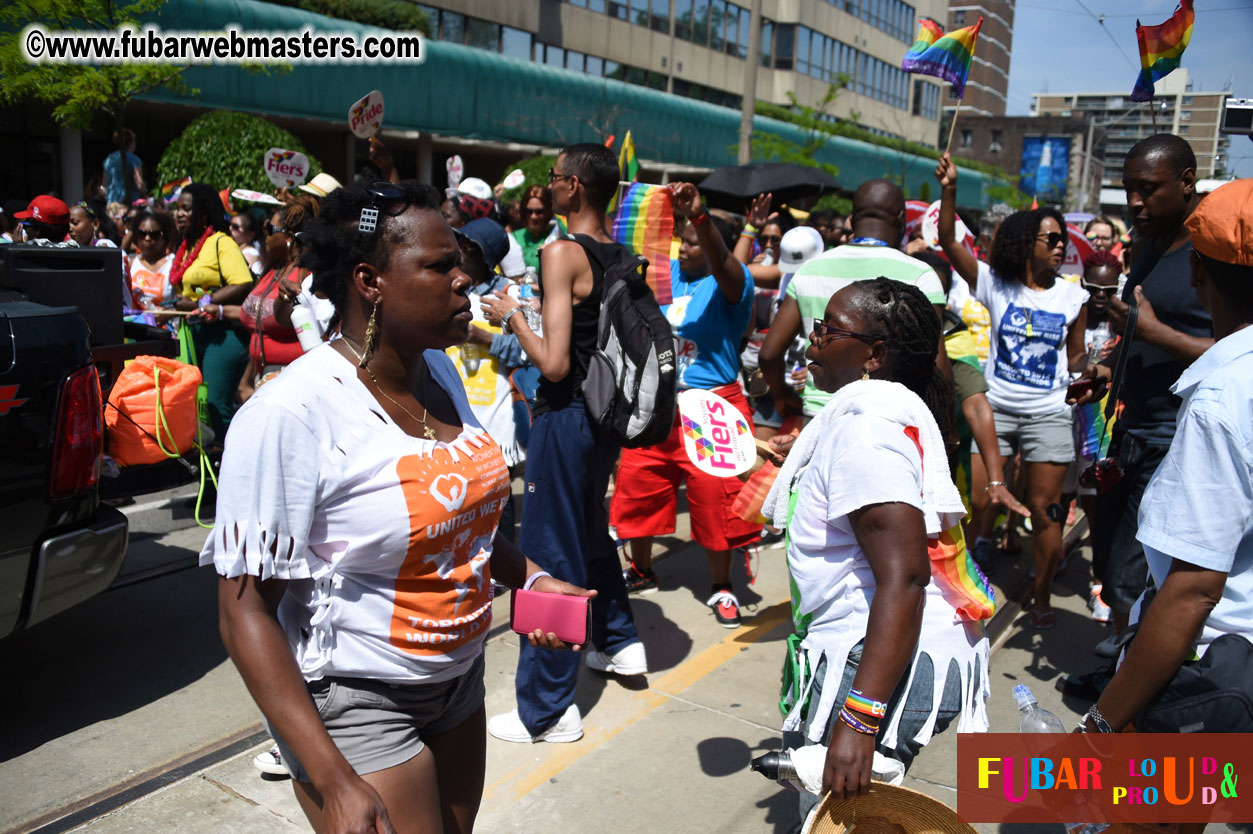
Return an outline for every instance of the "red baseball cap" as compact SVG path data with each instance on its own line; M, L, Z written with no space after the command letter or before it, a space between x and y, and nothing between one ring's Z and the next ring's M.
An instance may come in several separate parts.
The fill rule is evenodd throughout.
M26 211L14 213L14 217L19 220L26 220L31 219L52 225L69 224L69 208L65 202L50 195L39 195L31 201Z

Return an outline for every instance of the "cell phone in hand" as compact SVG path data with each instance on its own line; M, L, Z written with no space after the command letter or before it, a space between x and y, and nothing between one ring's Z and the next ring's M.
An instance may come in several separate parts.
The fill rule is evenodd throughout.
M591 600L586 597L514 589L511 596L511 629L521 635L529 635L538 628L546 634L552 633L565 643L575 645L585 645L588 641L591 625Z
M1077 380L1068 387L1066 397L1067 400L1076 400L1088 393L1096 388L1097 383L1096 379L1089 378Z

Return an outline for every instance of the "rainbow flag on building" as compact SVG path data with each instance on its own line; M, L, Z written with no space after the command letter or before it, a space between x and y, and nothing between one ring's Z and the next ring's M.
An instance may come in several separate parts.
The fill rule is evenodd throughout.
M1138 102L1152 101L1154 93L1154 83L1180 66L1180 59L1192 36L1194 19L1193 0L1180 0L1180 5L1170 18L1160 25L1144 26L1137 20L1136 30L1142 67L1129 99Z
M659 304L666 305L672 302L670 256L670 247L674 229L672 194L668 187L633 182L623 194L613 225L613 238L650 261L647 280Z
M976 41L983 21L981 16L975 25L958 29L946 34L938 22L929 18L921 18L919 37L903 58L902 67L905 71L937 77L950 82L959 99L963 94L969 73Z

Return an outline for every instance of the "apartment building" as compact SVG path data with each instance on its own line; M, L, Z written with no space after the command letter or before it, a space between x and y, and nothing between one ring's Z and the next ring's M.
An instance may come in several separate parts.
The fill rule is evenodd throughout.
M434 38L497 51L518 58L619 80L735 108L741 106L751 24L748 0L535 0L432 0L418 5L428 14ZM901 58L916 38L918 17L943 18L947 8L942 0L763 0L756 98L786 105L792 92L805 105L820 102L830 84L844 77L846 84L828 114L835 119L850 120L874 132L935 145L943 91L937 80L911 75L900 69Z
M973 25L982 17L984 21L975 49L964 97L961 101L962 112L983 116L1004 116L1006 112L1014 17L1014 0L982 0L973 3L968 0L949 0L946 31ZM947 116L957 107L957 98L950 88L945 91L944 109Z
M1130 90L1114 92L1041 93L1033 94L1032 114L1043 116L1088 117L1096 127L1104 128L1105 139L1100 201L1103 206L1123 206L1125 201L1121 178L1125 155L1136 142L1157 132L1174 133L1188 140L1198 159L1198 178L1221 177L1228 157L1229 137L1219 133L1223 104L1231 91L1205 92L1194 90L1187 68L1180 68L1157 83L1152 103L1133 103L1128 98Z

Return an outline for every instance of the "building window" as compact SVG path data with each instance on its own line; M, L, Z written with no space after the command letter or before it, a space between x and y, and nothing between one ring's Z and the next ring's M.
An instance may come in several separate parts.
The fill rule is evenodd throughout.
M626 2L615 2L612 0L608 3L608 12L609 16L625 21L629 19L629 9Z
M441 15L440 40L455 43L464 43L465 36L466 16L444 10Z
M693 0L675 0L675 37L685 40L691 40L692 8Z
M510 57L526 60L531 60L531 34L526 31L504 26L501 32L501 53Z
M795 66L796 71L805 74L810 74L810 45L812 37L812 31L804 27L796 27Z
M961 130L961 140L960 147L964 149L972 148L973 143L973 134L972 130L966 129Z
M694 0L692 22L692 42L698 45L709 46L709 32L710 4L709 0Z
M619 80L623 80L623 72L622 65L617 62L607 60L603 60L603 77Z
M795 47L796 28L795 24L778 24L777 29L775 51L775 68L783 70L789 70L793 68Z
M999 129L993 129L991 132L991 138L989 146L989 152L993 153L997 153L1002 150L1003 136L1003 131Z
M565 68L574 71L583 72L585 68L584 63L585 56L581 53L574 51L567 51L565 58Z
M466 45L474 47L494 51L500 50L501 25L492 22L474 18L468 18L466 28Z
M589 55L586 57L585 68L586 72L591 75L600 76L604 75L604 60L599 57Z
M761 33L760 32L761 51L760 58L762 66L767 67L772 66L773 45L774 37L774 23L763 19Z
M651 12L649 25L652 30L665 34L669 34L670 30L670 0L652 0L651 5Z
M954 12L953 28L958 28L966 26L966 14L964 10Z

